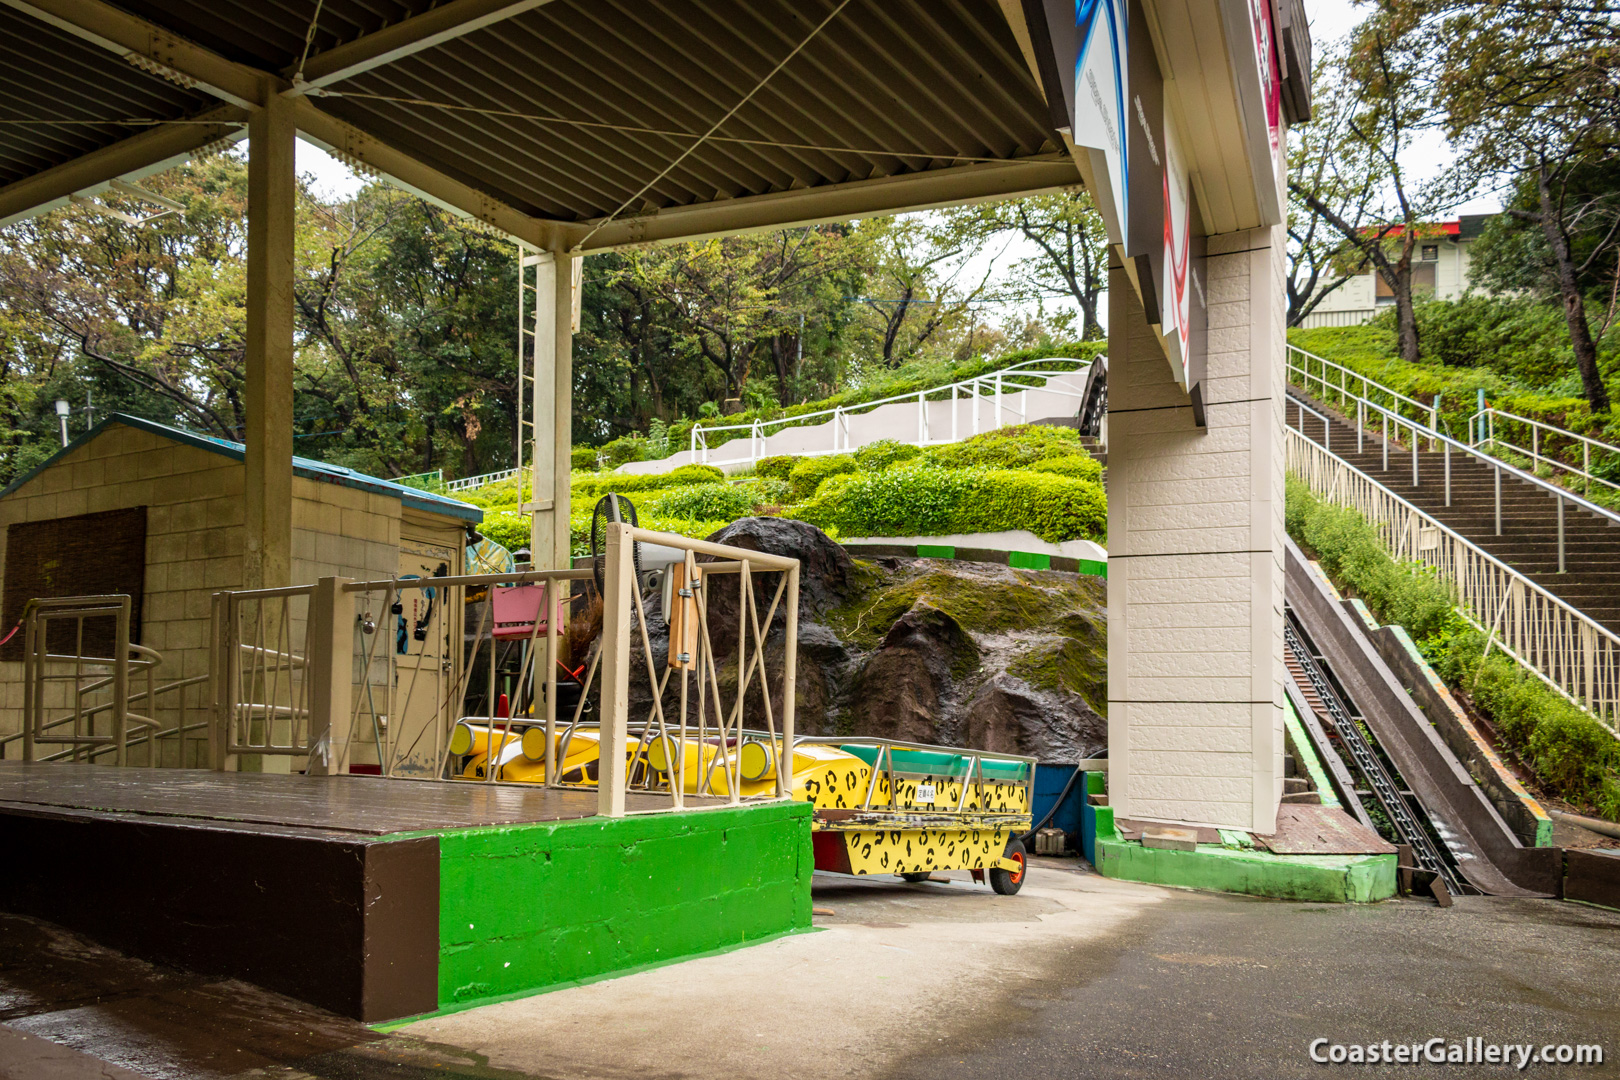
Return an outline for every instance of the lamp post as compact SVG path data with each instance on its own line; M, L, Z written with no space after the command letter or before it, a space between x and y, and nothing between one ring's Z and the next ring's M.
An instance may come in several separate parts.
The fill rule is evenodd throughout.
M68 427L68 420L71 409L69 402L63 398L55 401L55 408L59 421L61 443L64 448L69 444Z

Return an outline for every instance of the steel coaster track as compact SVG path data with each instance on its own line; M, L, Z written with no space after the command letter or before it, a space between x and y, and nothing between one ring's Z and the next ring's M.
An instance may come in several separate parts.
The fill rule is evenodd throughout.
M1292 652L1325 706L1342 744L1349 753L1357 769L1369 784L1374 795L1403 844L1409 845L1419 866L1440 876L1454 895L1468 890L1412 811L1395 780L1388 771L1326 675L1318 658L1309 646L1290 609L1285 624L1285 645Z

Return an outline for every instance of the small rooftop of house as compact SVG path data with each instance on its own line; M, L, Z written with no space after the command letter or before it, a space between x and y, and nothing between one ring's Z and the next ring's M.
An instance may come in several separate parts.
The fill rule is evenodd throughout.
M484 513L481 508L446 496L371 476L343 466L300 457L293 457L294 475L396 498L404 505L477 522L482 522ZM0 494L4 498L78 447L94 439L111 426L121 425L144 431L237 460L245 460L245 449L243 444L188 431L127 414L113 413L29 472L15 479Z

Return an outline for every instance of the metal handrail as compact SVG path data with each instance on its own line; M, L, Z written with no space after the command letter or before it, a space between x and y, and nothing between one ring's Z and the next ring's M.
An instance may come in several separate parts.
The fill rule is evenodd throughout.
M1593 449L1620 455L1620 447L1591 438L1547 422L1521 416L1489 405L1468 417L1469 446L1477 450L1482 443L1504 444L1513 451L1581 478L1587 485L1585 492L1589 493L1589 483L1594 480L1620 492L1620 484L1591 474L1590 456ZM1322 368L1322 374L1313 375L1306 365L1289 360L1289 370L1299 374L1306 390L1313 380L1342 398L1371 400L1366 391L1370 389L1404 403L1429 416L1430 430L1443 431L1447 426L1440 414L1440 394L1430 403L1424 403L1343 365L1289 344L1289 352L1317 362ZM1540 454L1540 434L1543 430L1551 436L1581 442L1583 449L1583 467L1579 468ZM1497 416L1529 426L1532 431L1532 445L1528 449L1496 435L1494 420ZM1359 396L1348 389L1348 379L1359 379L1364 392ZM1330 368L1340 373L1341 381L1337 386L1327 379L1326 372ZM1501 460L1488 451L1478 451L1486 456ZM1479 421L1484 417L1488 425L1483 431Z
M1433 403L1425 403L1393 389L1343 365L1289 344L1288 351L1314 360L1323 366L1324 375L1312 376L1305 365L1297 365L1290 359L1288 363L1289 369L1298 371L1308 387L1310 379L1315 378L1325 388L1337 392L1343 397L1359 397L1372 400L1366 391L1370 389L1410 405L1415 409L1428 414L1431 419L1430 427L1439 429L1441 420L1439 413L1439 397ZM1327 381L1325 373L1328 367L1336 370L1341 375L1341 383L1337 386ZM1352 378L1360 381L1364 390L1361 395L1351 394L1346 383Z
M1084 393L1054 389L1047 385L1054 378L1082 373L1099 359L1083 360L1076 358L1051 357L1027 361L971 378L920 390L846 406L842 405L803 414L737 424L705 426L698 424L691 429L689 440L689 451L695 460L700 450L706 455L710 448L706 437L712 432L743 431L749 432L750 448L749 461L763 455L755 451L755 444L769 437L765 429L774 426L784 428L815 425L806 423L824 417L838 424L847 416L860 414L884 405L917 400L919 407L919 443L931 441L927 436L926 401L933 395L950 392L953 402L959 390L970 389L974 397L984 396L983 391L987 382L995 387L992 396L1001 398L1007 378L1042 378L1040 387L1015 382L1012 389L1020 391L1036 389L1065 396L1084 397ZM1036 365L1055 363L1078 364L1078 368L1059 371L1027 371ZM841 452L836 446L831 451L803 451L806 455ZM998 401L997 426L1001 407Z
M1469 610L1476 599L1468 586L1478 584L1477 579L1454 580L1460 595L1459 610L1470 623L1489 634L1487 648L1494 645L1565 697L1588 710L1613 730L1620 717L1620 668L1610 671L1607 679L1596 678L1599 654L1620 659L1620 637L1531 579L1403 498L1399 494L1301 433L1288 429L1291 447L1301 443L1326 456L1336 466L1370 487L1391 503L1410 524L1380 521L1367 514L1375 528L1383 525L1399 530L1399 542L1390 544L1395 559L1405 558L1406 539L1411 535L1411 557L1423 562L1423 552L1438 550L1441 537L1482 566L1494 572L1505 585L1485 600L1500 601L1494 614ZM1567 647L1569 655L1557 656L1554 646L1543 641L1535 651L1509 645L1510 629L1523 636L1550 629L1556 615L1575 628L1579 641ZM1507 618L1514 591L1549 608L1546 618ZM1318 477L1317 493L1340 505L1354 505L1335 480L1332 485ZM1568 685L1547 672L1527 651L1538 652L1549 667L1568 680ZM1583 701L1577 677L1585 675L1586 693ZM1433 536L1435 544L1424 543L1423 533ZM1290 472L1302 475L1290 462ZM1309 485L1313 477L1301 476ZM1489 626L1480 615L1490 617ZM1522 599L1520 609L1529 607Z
M1591 481L1595 481L1620 492L1620 484L1591 473L1591 453L1593 448L1620 456L1620 446L1606 443L1536 419L1525 417L1488 405L1469 417L1469 432L1482 432L1472 443L1475 447L1487 441L1494 447L1498 442L1504 444L1513 451L1529 457L1534 461L1568 472L1581 478L1586 484L1585 492L1589 494ZM1575 440L1582 444L1582 467L1578 468L1565 462L1541 454L1541 431L1547 431L1550 436ZM1531 447L1526 448L1496 434L1495 418L1499 416L1531 427ZM1486 420L1483 426L1478 423L1482 419Z
M1556 525L1558 573L1566 573L1566 552L1565 503L1572 503L1577 507L1620 524L1620 513L1589 501L1553 483L1476 449L1448 435L1436 431L1373 402L1358 399L1358 451L1360 435L1367 429L1366 415L1369 410L1384 416L1384 426L1382 434L1383 471L1389 471L1390 425L1392 420L1397 429L1403 424L1411 430L1412 487L1421 487L1419 444L1424 437L1443 448L1444 504L1451 506L1451 452L1454 448L1493 469L1494 491L1494 535L1501 536L1503 531L1502 478L1504 473L1543 490L1556 500ZM1293 404L1305 407L1296 397Z

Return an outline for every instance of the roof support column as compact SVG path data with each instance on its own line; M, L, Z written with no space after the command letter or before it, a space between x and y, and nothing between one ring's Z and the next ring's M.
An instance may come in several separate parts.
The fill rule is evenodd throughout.
M1207 237L1208 350L1204 405L1207 428L1196 427L1189 397L1175 382L1159 341L1122 267L1110 269L1108 425L1108 653L1109 797L1118 816L1272 833L1283 788L1284 723L1282 650L1284 433L1283 230L1280 226Z
M272 90L266 93L266 104L249 118L249 167L246 340L245 526L244 588L270 588L291 585L291 510L292 494L295 184L295 130L291 103Z
M532 505L531 552L534 567L541 569L568 569L571 564L569 521L571 486L572 362L574 273L580 260L561 254L542 254L537 265L533 394L534 443L532 448L534 501Z

